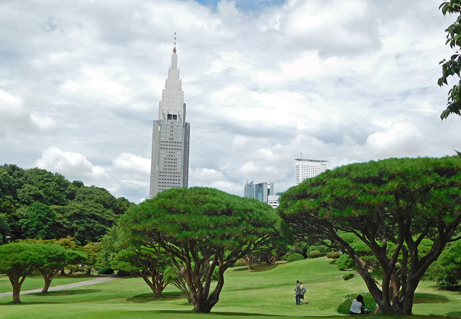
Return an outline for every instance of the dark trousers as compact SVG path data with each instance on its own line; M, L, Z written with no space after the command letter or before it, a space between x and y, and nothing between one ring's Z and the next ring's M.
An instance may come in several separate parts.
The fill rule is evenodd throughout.
M297 305L302 304L301 300L300 299L300 295L295 295L296 301L296 303Z

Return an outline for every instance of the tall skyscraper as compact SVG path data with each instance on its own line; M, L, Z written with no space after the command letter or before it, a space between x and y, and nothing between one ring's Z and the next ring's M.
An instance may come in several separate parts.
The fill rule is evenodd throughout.
M321 160L301 159L295 159L295 185L299 184L306 179L314 177L327 170L328 168L328 161Z
M179 70L177 66L176 41L176 33L175 36L175 44L171 58L171 66L168 72L168 77L165 82L165 89L162 90L162 99L159 104L158 120L153 121L152 155L151 162L150 198L155 197L158 193L171 188L188 187L189 150L190 124L186 122L186 105L184 102L184 93L182 90L182 81L179 76Z

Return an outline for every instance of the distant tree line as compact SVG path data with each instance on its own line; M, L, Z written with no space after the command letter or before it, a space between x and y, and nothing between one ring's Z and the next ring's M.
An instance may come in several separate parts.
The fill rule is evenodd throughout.
M78 244L83 245L98 241L114 223L116 219L126 211L131 204L126 198L116 198L103 188L93 186L87 187L80 181L69 182L63 175L38 168L26 169L19 168L18 166L6 164L0 167L0 243L6 243L7 239L10 241L18 239L55 239L68 237L73 237Z

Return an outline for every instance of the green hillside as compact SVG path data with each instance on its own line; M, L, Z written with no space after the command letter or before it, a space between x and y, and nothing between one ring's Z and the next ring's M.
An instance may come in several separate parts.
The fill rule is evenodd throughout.
M210 314L191 314L192 307L174 287L167 287L164 299L155 299L147 286L141 278L128 278L100 284L45 294L21 295L23 304L13 305L10 297L0 297L0 318L40 319L65 318L191 318L226 318L293 317L344 317L334 310L344 299L345 295L367 292L361 277L356 277L346 282L340 277L348 272L340 272L330 259L321 258L269 266L257 267L251 271L244 267L233 268L226 272L224 288L219 301ZM422 282L417 291L414 315L428 315L461 317L461 295L457 293L437 290L432 282ZM308 305L295 306L294 291L296 279L306 284Z

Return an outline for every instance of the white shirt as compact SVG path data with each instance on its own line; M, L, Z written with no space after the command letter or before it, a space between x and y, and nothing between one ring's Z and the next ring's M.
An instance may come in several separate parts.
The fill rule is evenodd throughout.
M363 306L361 302L359 302L355 299L354 299L351 306L350 311L354 313L360 314L361 312L361 307Z

